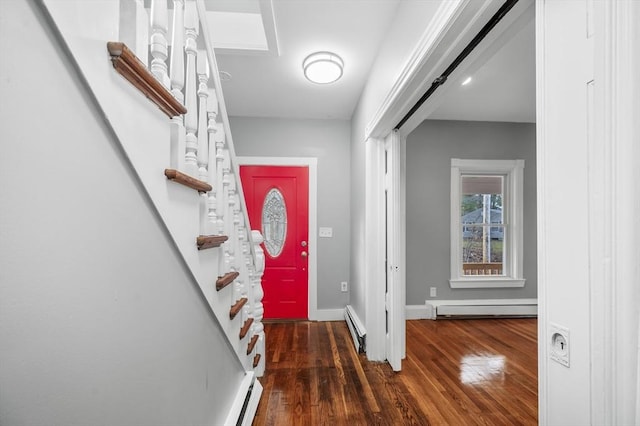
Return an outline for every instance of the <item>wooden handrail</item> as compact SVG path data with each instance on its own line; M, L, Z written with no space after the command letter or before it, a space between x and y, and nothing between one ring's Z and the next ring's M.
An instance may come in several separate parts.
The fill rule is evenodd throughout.
M170 118L186 113L187 109L177 100L173 96L153 75L146 67L124 43L120 42L108 42L107 46L114 68L119 73L145 95L149 99L153 102Z

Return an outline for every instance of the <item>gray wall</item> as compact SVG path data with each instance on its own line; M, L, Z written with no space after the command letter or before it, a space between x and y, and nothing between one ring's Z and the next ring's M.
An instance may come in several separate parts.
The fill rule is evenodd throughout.
M340 281L349 281L350 247L350 122L345 120L300 120L265 118L231 117L230 123L237 156L295 157L316 157L318 162L318 209L317 214L319 227L333 227L333 238L318 238L317 258L318 262L317 300L319 309L343 308L349 302L349 293L342 293L340 289Z
M536 203L535 124L426 120L407 137L407 305L423 305L425 300L526 298L537 298L536 253ZM517 289L451 289L448 282L450 275L450 158L477 159L525 159L524 178L524 269L525 287ZM429 298L429 287L437 287L437 298Z
M0 156L0 321L0 425L133 425L222 424L244 374L207 304L188 272L131 168L67 61L60 56L62 49L32 2L2 2L0 17L0 50L13 59L0 62L1 133Z

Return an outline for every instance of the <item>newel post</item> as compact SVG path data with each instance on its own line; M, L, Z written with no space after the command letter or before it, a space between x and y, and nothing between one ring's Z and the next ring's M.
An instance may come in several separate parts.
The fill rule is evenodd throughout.
M254 261L254 270L252 276L252 293L254 298L253 305L254 322L252 326L252 335L258 335L257 352L260 356L260 360L255 368L255 372L257 376L263 376L265 367L265 340L264 327L262 321L264 314L264 308L262 302L264 295L262 287L262 277L264 272L265 262L265 258L263 250L260 244L264 241L262 234L257 230L252 230L251 234L254 247L255 258Z

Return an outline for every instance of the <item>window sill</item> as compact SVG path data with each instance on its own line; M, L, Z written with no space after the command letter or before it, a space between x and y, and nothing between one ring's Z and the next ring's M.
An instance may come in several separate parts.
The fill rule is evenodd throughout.
M493 276L491 276L484 278L477 278L479 277L454 279L449 280L450 286L452 288L519 288L524 287L526 279L516 279L508 277L501 278Z

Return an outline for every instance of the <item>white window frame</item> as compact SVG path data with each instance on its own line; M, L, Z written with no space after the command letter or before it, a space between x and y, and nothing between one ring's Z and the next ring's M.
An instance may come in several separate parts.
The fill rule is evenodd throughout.
M451 163L451 278L449 282L451 288L497 288L524 287L525 281L523 274L523 178L524 160L492 160L462 159L452 158ZM503 221L506 226L506 230L504 239L505 261L503 265L503 275L472 275L462 275L462 229L460 205L461 195L461 176L467 174L505 175L505 187L504 194L506 210L503 215Z

